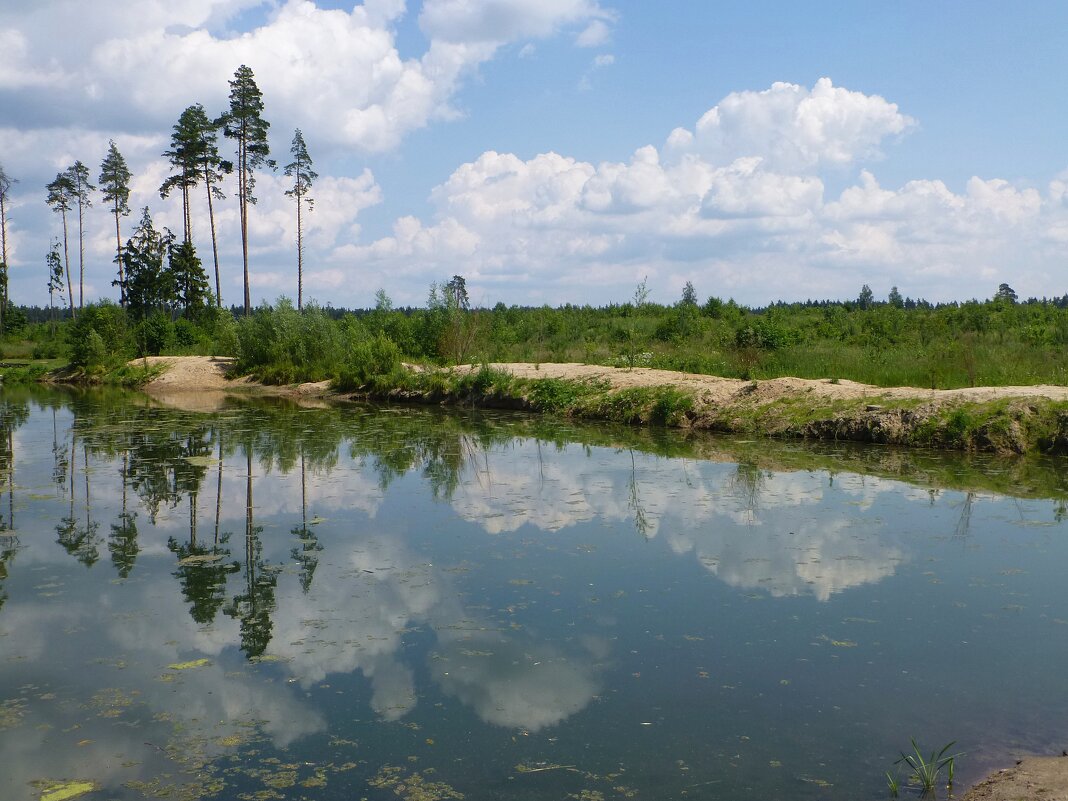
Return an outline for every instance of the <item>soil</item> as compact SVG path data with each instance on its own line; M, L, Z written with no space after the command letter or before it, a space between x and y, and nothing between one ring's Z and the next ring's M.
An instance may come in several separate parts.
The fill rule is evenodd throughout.
M806 395L815 400L850 400L864 398L901 399L917 399L929 402L949 401L987 401L1004 398L1042 398L1068 402L1068 386L979 387L948 390L934 390L910 387L883 388L844 380L783 378L763 380L757 382L647 368L619 368L569 363L501 363L489 365L522 378L556 378L580 380L607 381L614 388L673 386L693 391L700 402L712 406L725 403L743 394L764 403L786 397ZM148 357L147 363L168 365L166 372L143 388L150 394L211 390L231 390L259 386L247 378L230 378L234 359L222 357L188 356ZM324 395L329 393L328 381L290 387L284 394L309 395ZM465 366L455 369L472 370L478 366Z
M724 403L756 384L761 401L773 401L782 397L810 394L822 400L848 400L876 396L889 399L953 400L978 402L1006 398L1045 398L1053 400L1068 400L1068 386L981 387L947 390L934 390L910 387L883 388L845 380L784 378L761 380L757 382L647 368L619 368L571 363L556 364L502 363L489 366L502 369L522 378L557 378L587 380L607 380L615 388L646 387L670 385L695 391L701 401L711 404Z
M1068 801L1068 756L1055 757L1027 757L1021 760L1013 767L997 771L972 788L962 797L960 801Z

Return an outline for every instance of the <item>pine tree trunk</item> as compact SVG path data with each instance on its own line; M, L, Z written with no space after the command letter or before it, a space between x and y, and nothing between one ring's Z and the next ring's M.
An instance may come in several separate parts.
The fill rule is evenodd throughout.
M0 261L7 265L6 229L6 217L5 194L0 192Z
M183 242L191 242L191 234L190 201L188 184L183 182L182 192L183 208Z
M248 231L247 168L245 148L247 143L242 139L239 146L239 181L240 185L239 196L241 232L242 242L243 272L244 288L244 313L246 317L250 316L251 310L248 262Z
M72 287L69 260L68 235L68 229L65 211L61 211L61 215L63 224L63 234L64 256L65 267L69 306L70 306L72 319L76 319L76 312L73 304Z
M5 193L0 192L0 261L3 265L4 273L2 277L3 284L2 289L2 297L0 297L0 334L4 333L4 326L8 303L8 287L9 267L7 259L6 234L6 220Z
M83 308L84 304L84 246L83 223L83 201L79 195L78 208L79 236L79 272L80 276L79 287L79 310Z
M215 275L216 297L218 308L222 306L219 264L217 241L214 218L213 207L212 188L209 170L205 165L205 183L207 190L207 195L209 215L209 221L211 236Z
M301 211L302 199L301 194L298 190L296 197L297 201L297 220L298 224L297 235L298 257L298 310L302 312L302 256L303 252L302 243L302 222ZM300 179L298 173L298 184Z
M115 225L117 252L117 261L119 278L120 298L120 306L125 308L126 304L124 271L123 267L120 225L120 212L117 197L114 202L113 209L115 220Z

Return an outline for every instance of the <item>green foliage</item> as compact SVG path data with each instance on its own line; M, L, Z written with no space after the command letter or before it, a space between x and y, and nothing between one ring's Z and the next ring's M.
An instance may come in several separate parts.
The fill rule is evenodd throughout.
M170 245L168 255L168 266L174 301L182 308L183 315L188 318L192 317L206 306L210 293L208 281L200 260L191 241L187 240L176 246Z
M236 330L238 370L252 374L269 383L291 383L301 381L318 381L334 378L340 366L346 362L348 346L354 337L362 337L363 330L349 325L343 335L342 327L336 324L318 307L310 306L299 313L288 299L283 298L274 306L262 305L252 316L240 319Z
M397 345L385 336L380 333L373 337L352 343L349 348L347 358L335 376L335 386L342 391L355 391L378 379L384 379L394 376L401 367L401 353Z
M157 355L174 348L176 341L175 327L169 316L164 313L157 311L136 323L134 330L134 337L139 346L142 355Z
M591 389L590 385L575 381L548 378L535 380L531 383L528 393L528 399L534 409L538 411L551 412L564 412L574 407L580 399L590 394Z
M99 304L91 304L83 308L76 319L68 324L66 331L71 364L90 372L98 372L105 367L122 363L133 355L133 342L126 315L122 308L110 302L106 301Z
M129 311L135 319L142 319L154 312L168 310L175 299L175 280L173 272L167 268L167 261L174 236L168 231L158 232L154 227L150 212L147 206L143 210L141 220L125 247L122 256L125 269L124 280L122 287Z
M895 764L904 763L910 770L909 780L918 785L923 796L929 795L935 791L939 781L939 776L945 769L948 777L948 786L952 786L956 758L963 755L959 753L946 755L956 741L950 742L937 751L932 750L926 758L914 739L910 739L912 749L911 753L901 752L901 758Z

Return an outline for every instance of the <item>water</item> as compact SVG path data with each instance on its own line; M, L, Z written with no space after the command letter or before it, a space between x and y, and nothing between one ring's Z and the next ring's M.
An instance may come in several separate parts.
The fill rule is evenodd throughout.
M58 394L8 389L0 404L0 799L36 798L65 781L92 782L91 799L177 798L408 799L847 799L886 797L884 774L913 736L930 749L958 740L958 785L1023 751L1058 751L1066 745L1068 618L1065 464L691 437L663 432L556 424L521 416L373 408L303 409L280 403L231 404L212 414L161 409L137 396L96 393Z

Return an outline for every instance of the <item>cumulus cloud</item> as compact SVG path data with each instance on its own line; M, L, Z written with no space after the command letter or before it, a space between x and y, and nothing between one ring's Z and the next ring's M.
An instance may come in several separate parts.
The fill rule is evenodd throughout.
M492 57L499 47L512 41L548 36L565 26L603 24L612 15L590 0L426 0L418 21L431 42L419 58L402 58L397 49L395 23L405 10L404 0L370 0L347 11L321 8L309 0L289 0L278 5L263 25L238 33L226 27L241 12L270 5L261 0L200 0L181 4L119 0L91 9L70 0L41 3L7 5L0 12L0 99L28 127L37 127L34 116L50 116L53 125L76 124L125 130L133 126L170 124L184 106L198 101L217 111L226 105L227 81L239 63L251 66L268 101L268 115L288 128L301 124L329 143L377 151L392 149L411 131L456 113L450 104L463 75ZM46 104L34 95L48 88Z
M587 162L549 151L526 159L492 150L457 168L430 196L436 210L432 221L404 220L404 229L435 240L434 265L439 273L464 272L473 288L496 294L505 283L523 287L507 299L525 302L574 300L576 294L603 300L629 297L635 281L649 274L658 300L690 279L721 294L759 301L817 296L847 296L879 274L914 295L957 297L962 277L979 287L1011 261L1014 282L1037 294L1062 289L1051 284L1062 244L1068 237L1068 181L1059 176L1044 193L999 179L973 178L957 192L938 179L913 180L896 189L883 187L863 163L880 157L886 145L916 127L916 122L884 98L836 86L827 78L809 88L778 82L766 90L732 93L704 114L692 128L675 128L662 146L640 146L628 161ZM358 247L359 258L378 260L380 267L412 251L398 246L399 236ZM826 174L840 184L843 170L860 168L855 181L828 197ZM451 252L444 231L462 229L461 251ZM767 294L773 274L774 297Z
M876 95L869 95L834 86L829 78L822 78L810 89L790 83L775 83L768 90L736 92L729 95L699 119L693 132L683 129L674 131L668 144L680 150L697 152L718 164L743 156L760 156L774 169L802 170L832 165L841 165L878 156L881 144L887 137L902 134L915 125L915 121L900 112L897 106Z

